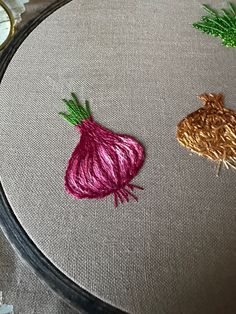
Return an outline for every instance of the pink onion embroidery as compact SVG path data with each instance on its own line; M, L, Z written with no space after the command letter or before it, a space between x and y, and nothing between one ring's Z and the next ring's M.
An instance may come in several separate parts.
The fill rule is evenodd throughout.
M88 198L91 199L99 199L107 196L113 193L114 199L114 206L117 207L119 202L123 203L128 202L130 197L137 201L138 199L132 192L135 188L140 189L144 189L130 182L135 177L142 166L144 161L144 149L140 143L131 136L120 134L116 134L94 121L89 108L89 102L85 100L85 108L81 103L73 92L71 100L63 100L67 106L68 113L60 112L61 115L80 132L80 140L69 159L65 175L65 188L68 193L78 199Z

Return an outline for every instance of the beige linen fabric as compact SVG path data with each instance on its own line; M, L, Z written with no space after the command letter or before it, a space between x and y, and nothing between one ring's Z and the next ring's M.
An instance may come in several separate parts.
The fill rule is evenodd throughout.
M78 284L102 299L131 313L143 314L208 313L232 313L236 311L235 290L235 207L236 203L235 188L236 175L233 171L222 171L220 178L216 178L214 164L181 148L175 139L175 130L177 122L200 105L195 96L204 92L223 92L226 96L226 105L236 110L235 50L222 47L217 39L202 35L190 27L192 22L198 20L201 14L200 1L142 0L101 0L74 0L45 20L26 40L17 52L7 70L0 89L0 97L2 105L1 132L1 177L4 189L17 217L33 241L54 264ZM57 113L64 108L60 98L68 97L72 90L77 92L81 99L89 99L95 120L117 132L130 134L141 140L146 149L146 162L140 173L132 182L144 187L145 191L137 191L139 203L133 202L114 208L112 197L99 200L76 200L64 193L63 180L66 163L79 138L74 128L64 122ZM223 1L211 1L219 5L224 5Z

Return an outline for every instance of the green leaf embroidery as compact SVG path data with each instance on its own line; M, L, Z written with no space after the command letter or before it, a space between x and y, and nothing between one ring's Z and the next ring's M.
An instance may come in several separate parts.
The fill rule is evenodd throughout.
M85 104L85 109L83 106L79 101L77 97L74 93L71 93L72 99L70 100L63 99L64 104L65 103L67 111L69 111L67 113L63 112L59 112L60 115L67 121L71 124L73 125L77 125L83 123L81 122L91 116L91 113L88 105L88 101L86 99Z
M193 23L193 27L203 32L215 37L220 37L224 46L231 47L236 47L236 10L233 4L229 3L228 9L222 9L218 11L214 10L204 3L203 8L209 15L207 16L203 16L199 22Z

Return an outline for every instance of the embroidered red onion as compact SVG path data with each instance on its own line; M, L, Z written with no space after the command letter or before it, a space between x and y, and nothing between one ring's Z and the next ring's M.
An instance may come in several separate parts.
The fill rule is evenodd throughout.
M85 101L85 109L81 104L75 94L72 93L72 100L64 100L69 113L59 113L80 132L80 140L73 152L69 160L65 176L65 187L66 191L77 199L90 198L100 199L113 193L115 207L117 207L119 201L123 203L131 197L137 201L137 197L132 192L134 188L143 189L140 187L131 183L131 180L135 177L143 164L144 160L144 149L140 143L131 136L120 134L116 134L94 121L90 111L88 101Z

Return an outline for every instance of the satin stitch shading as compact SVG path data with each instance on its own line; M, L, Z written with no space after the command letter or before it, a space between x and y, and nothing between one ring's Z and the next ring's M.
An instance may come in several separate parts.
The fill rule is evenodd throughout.
M114 198L114 204L116 208L119 202L123 203L128 202L131 197L137 201L137 197L133 192L134 189L141 189L143 188L131 183L132 179L135 177L142 166L144 161L144 148L138 141L129 135L117 134L99 124L93 119L89 106L89 103L86 99L84 107L73 92L71 100L64 100L68 113L60 112L59 114L63 116L70 124L74 125L76 130L80 132L80 140L78 144L75 148L68 162L65 177L65 188L68 193L78 199L88 198L89 199L99 199L112 194Z

